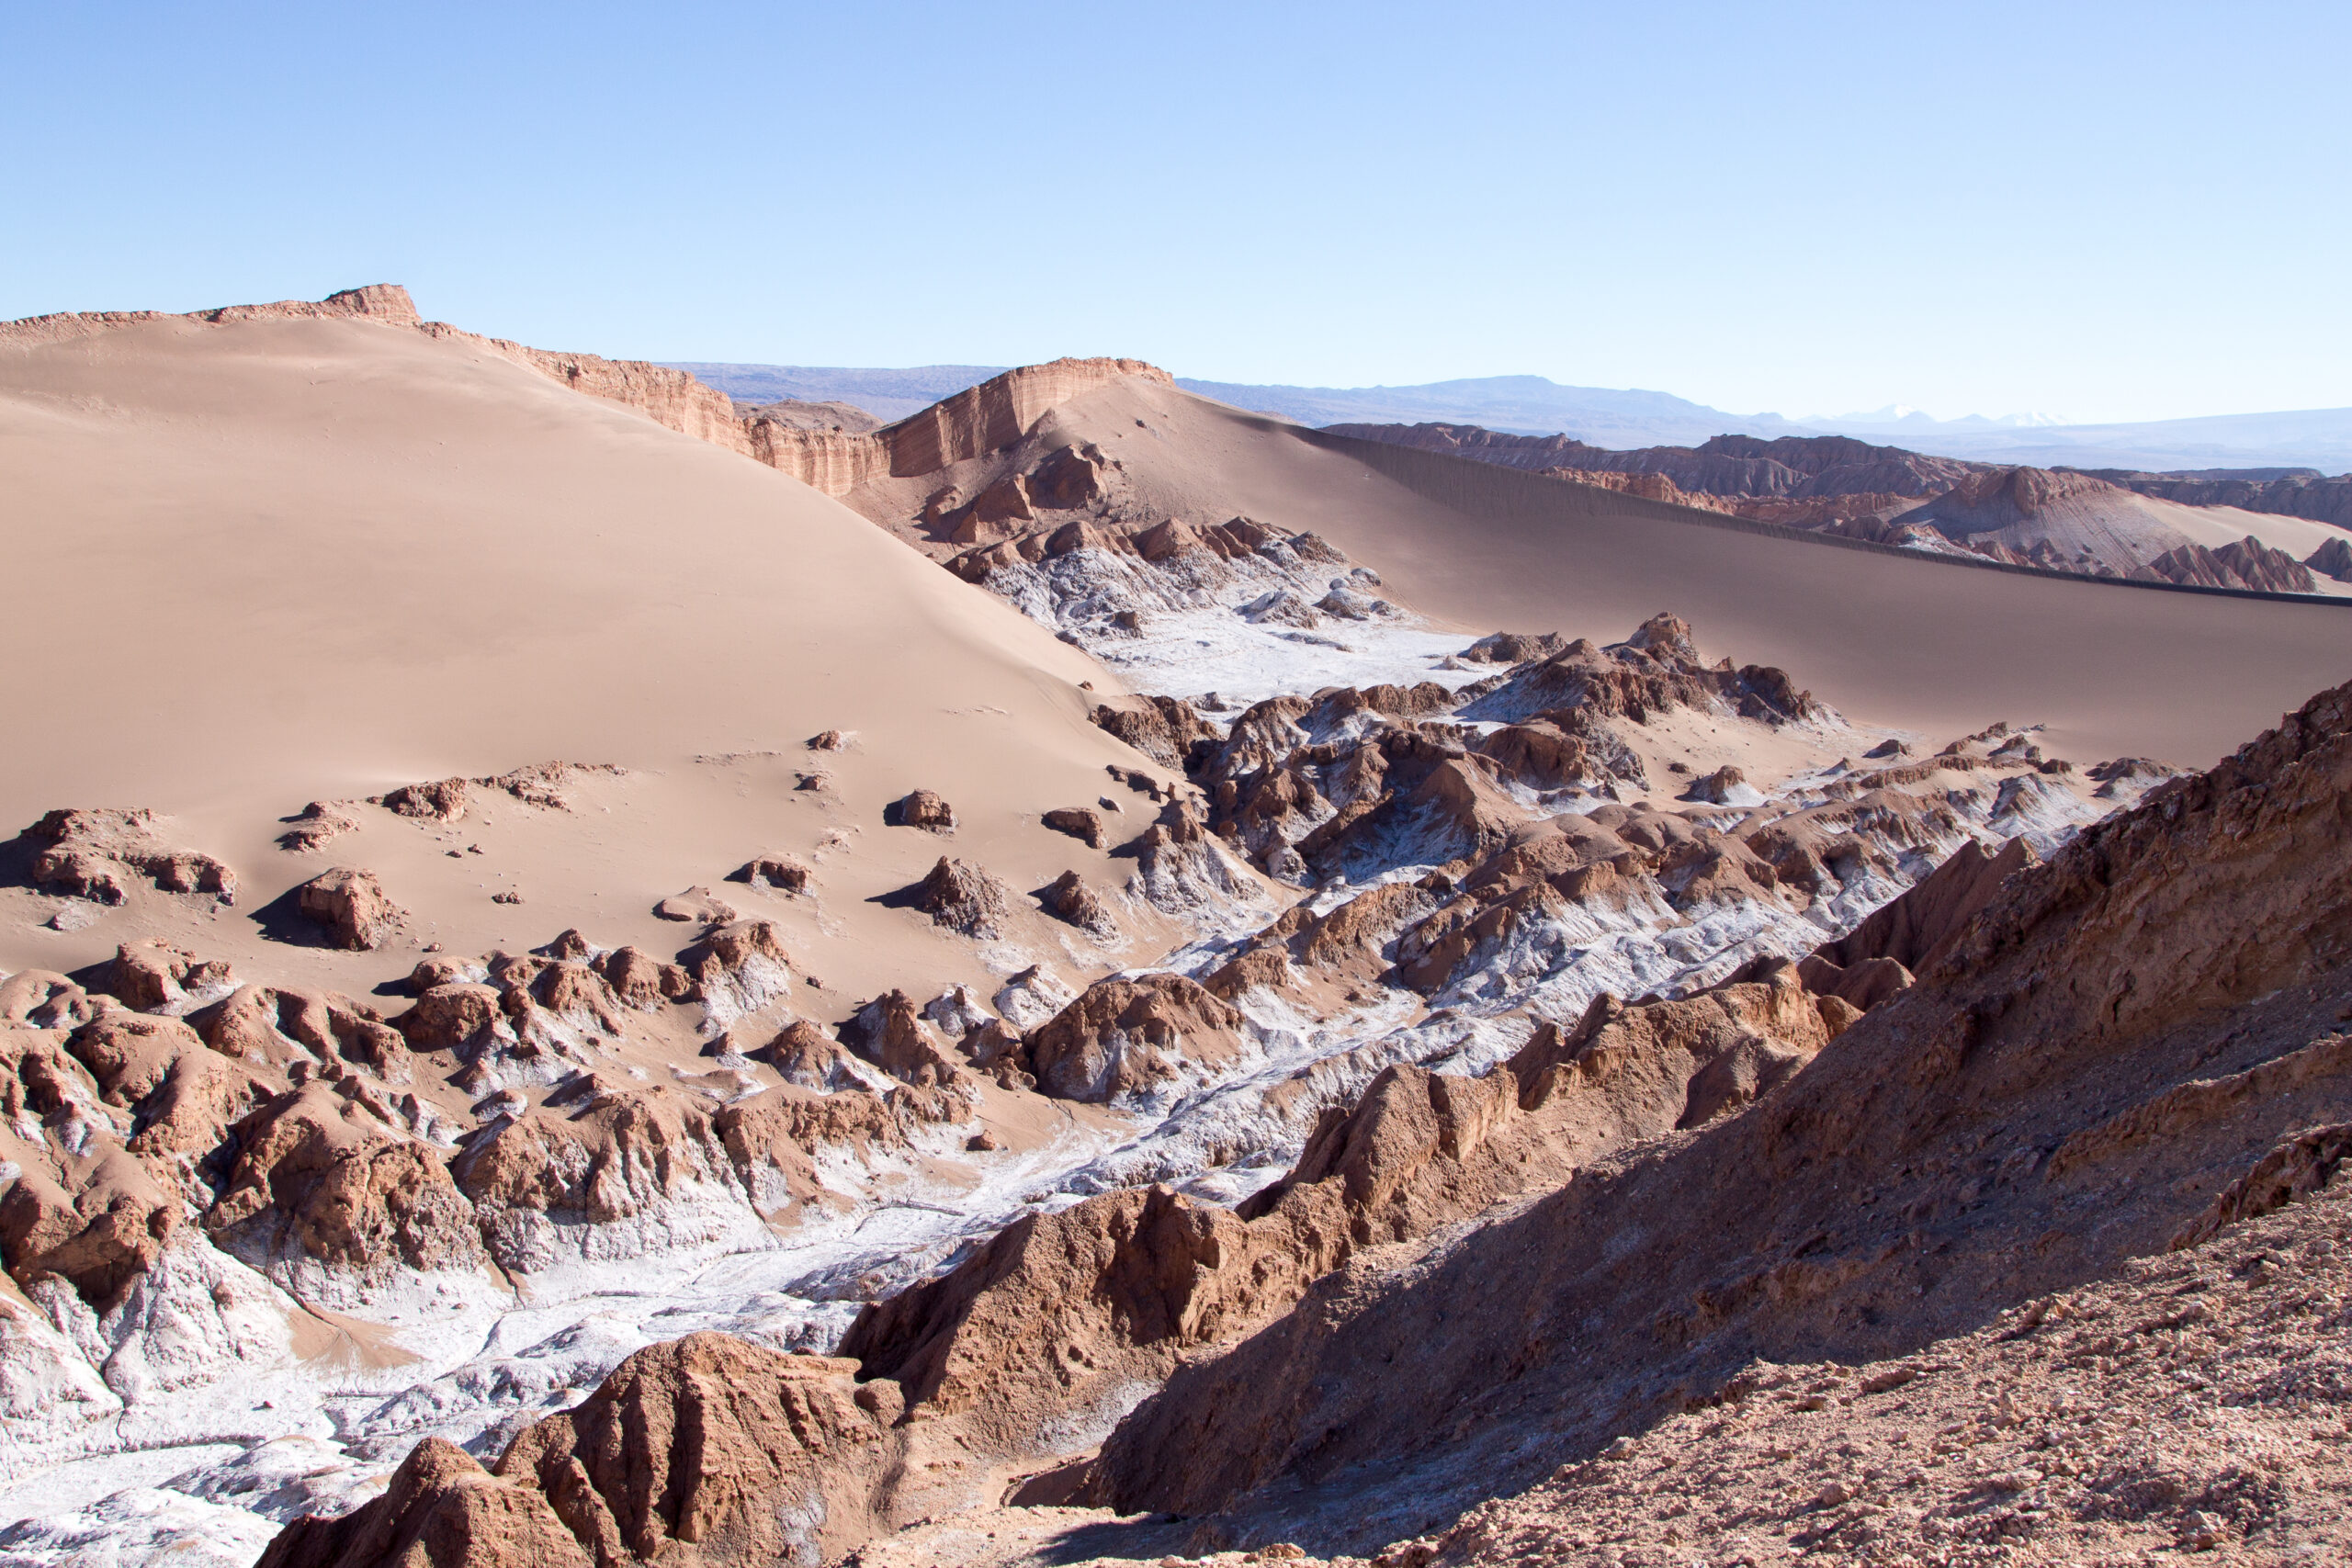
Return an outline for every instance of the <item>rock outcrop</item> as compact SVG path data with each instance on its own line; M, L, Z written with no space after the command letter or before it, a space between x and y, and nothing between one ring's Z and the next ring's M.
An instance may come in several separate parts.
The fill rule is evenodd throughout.
M170 846L159 836L155 816L149 810L53 809L23 833L35 848L28 878L38 889L108 905L122 904L130 882L136 879L166 893L209 895L221 905L234 904L238 879L230 868L211 856Z
M729 880L788 893L808 892L813 874L808 866L788 856L763 855L752 859L729 875Z
M912 902L938 926L978 940L989 941L1000 939L1013 905L1011 892L1001 880L983 870L943 855L927 876L912 891Z
M2335 846L2352 782L2352 687L2325 694L2205 776L2172 783L2008 881L1907 991L1851 1027L1776 1094L1683 1140L1619 1158L1400 1271L1351 1268L1229 1356L1183 1369L1112 1436L1096 1472L1099 1495L1122 1506L1208 1513L1284 1478L1313 1481L1322 1503L1351 1497L1355 1540L1377 1535L1383 1506L1349 1479L1375 1461L1387 1495L1418 1486L1417 1510L1511 1488L1720 1391L1750 1361L1890 1359L2165 1249L2292 1128L2346 1122L2352 1091L2332 1022L2352 998L2352 876Z
M417 327L421 321L407 289L398 285L379 284L334 293L322 301L289 301L216 308L175 316L169 312L145 311L59 313L0 322L0 343L21 346L65 341L149 321L184 320L209 324L270 319L366 319L398 327Z
M1990 852L1973 839L1965 841L1928 876L1864 919L1846 936L1820 945L1800 965L1806 985L1822 995L1836 995L1865 1010L1912 983L1914 975L1934 964L1960 940L1970 920L1993 903L2008 879L2039 861L2030 842L2017 838Z
M1235 1009L1182 976L1163 973L1099 981L1028 1037L1022 1062L1044 1093L1066 1100L1102 1102L1142 1092L1182 1078L1187 1072L1228 1066L1247 1051L1244 1017Z
M335 838L358 829L359 821L338 803L312 801L289 820L293 825L278 836L278 847L289 852L304 853L316 852Z
M1077 839L1091 848L1102 849L1106 841L1102 818L1097 811L1085 808L1055 808L1043 814L1042 820L1045 827Z
M321 929L326 944L351 951L371 951L384 944L400 927L405 913L391 902L373 871L337 867L305 883L296 891L296 911Z
M2257 537L2252 536L2213 550L2193 543L2176 547L2147 563L2152 575L2179 584L2306 594L2316 591L2312 569L2286 552L2265 546Z
M431 821L451 822L463 818L469 804L469 783L462 777L401 786L374 801L399 816Z
M940 833L952 833L958 825L952 805L935 792L919 788L894 803L886 817L891 825L916 828Z
M724 1335L702 1333L647 1348L628 1359L581 1404L525 1428L488 1472L458 1449L428 1440L403 1465L384 1495L339 1519L302 1518L277 1537L262 1561L271 1568L373 1568L418 1563L439 1568L508 1562L606 1568L662 1561L721 1566L834 1561L872 1529L885 1480L905 1447L878 1402L853 1382L854 1362L768 1351Z
M379 1098L349 1077L337 1084L312 1082L257 1110L232 1130L233 1157L220 1198L205 1216L206 1228L230 1250L266 1260L294 1249L356 1280L387 1275L395 1264L420 1270L479 1269L485 1258L472 1208L452 1182L445 1151L410 1137Z

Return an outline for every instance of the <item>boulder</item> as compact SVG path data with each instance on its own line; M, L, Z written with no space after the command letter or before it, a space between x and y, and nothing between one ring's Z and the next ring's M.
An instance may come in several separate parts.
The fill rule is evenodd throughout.
M738 911L707 886L695 886L660 900L653 908L653 913L660 919L682 922L707 924L723 924L738 919Z
M1069 870L1047 887L1041 897L1045 907L1055 917L1079 928L1098 940L1115 940L1120 931L1102 897L1081 879L1076 870Z
M383 1495L338 1517L305 1514L286 1527L266 1550L256 1568L481 1568L485 1564L529 1564L533 1568L603 1568L598 1560L572 1535L541 1490L493 1476L465 1451L437 1438L426 1438L394 1472Z
M362 869L336 868L315 877L296 890L296 908L302 917L322 928L327 944L348 951L372 951L384 943L398 929L406 915L388 897L374 872Z
M999 880L979 868L943 856L923 881L912 889L912 902L939 926L978 940L999 940L1012 906L1010 890Z
M361 1276L388 1274L396 1265L416 1269L475 1269L485 1259L470 1206L452 1182L443 1154L392 1127L373 1098L348 1079L345 1085L313 1082L271 1101L234 1128L232 1163L223 1194L203 1218L207 1230L231 1248L272 1258L291 1247L340 1270Z
M290 852L312 852L322 848L332 840L359 828L359 821L335 803L313 801L294 818L284 819L293 824L277 840L280 848Z
M842 1032L861 1055L897 1079L920 1088L941 1087L960 1083L965 1076L957 1064L944 1050L923 1021L914 1002L903 991L893 989L867 1004Z
M941 833L952 832L958 824L952 806L942 796L931 790L919 788L894 803L885 814L888 825L910 827Z
M767 887L791 893L806 892L813 873L809 867L792 858L779 855L756 856L729 875L729 880L744 883L755 887Z
M1044 813L1042 822L1047 828L1080 840L1091 848L1102 849L1105 841L1103 820L1098 812L1086 808L1054 808Z

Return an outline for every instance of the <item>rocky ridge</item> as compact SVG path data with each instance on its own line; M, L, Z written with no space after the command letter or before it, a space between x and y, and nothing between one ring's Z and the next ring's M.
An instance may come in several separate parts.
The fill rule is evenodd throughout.
M2139 495L2190 506L2225 506L2352 526L2335 481L2296 478L2252 481L2000 466L1918 454L1842 437L1717 437L1695 448L1657 447L1615 452L1567 438L1510 435L1470 425L1333 425L1335 434L1467 457L1663 502L1873 543L1944 553L1960 551L2007 563L2064 572L2212 588L2304 594L2319 592L2312 572L2333 577L2328 543L2303 559L2250 537L2215 548L2196 542L2135 500Z

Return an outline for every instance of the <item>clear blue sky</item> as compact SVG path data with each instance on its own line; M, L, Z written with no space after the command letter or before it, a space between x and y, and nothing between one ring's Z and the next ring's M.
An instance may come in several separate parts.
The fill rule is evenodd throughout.
M1018 363L1066 353L1127 353L1205 378L1345 385L1529 371L1570 383L1659 388L1736 412L1833 412L1904 400L1943 416L2039 408L2092 420L2352 404L2352 137L2345 113L2352 7L2340 4L1407 5L842 4L297 7L0 3L0 318L69 309L198 307L404 281L428 315L539 344L629 356L818 364Z

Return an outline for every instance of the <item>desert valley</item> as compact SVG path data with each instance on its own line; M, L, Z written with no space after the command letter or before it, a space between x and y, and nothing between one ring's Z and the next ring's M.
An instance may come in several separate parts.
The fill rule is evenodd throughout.
M26 589L0 666L17 723L0 801L0 1565L422 1568L1250 1562L1647 1564L2343 1562L2352 1543L2352 479L2004 466L1821 434L1616 448L1438 421L1311 426L1195 394L1141 359L1068 358L1009 370L888 421L845 401L741 400L684 369L526 346L425 319L399 286L297 302L0 322L0 520Z

